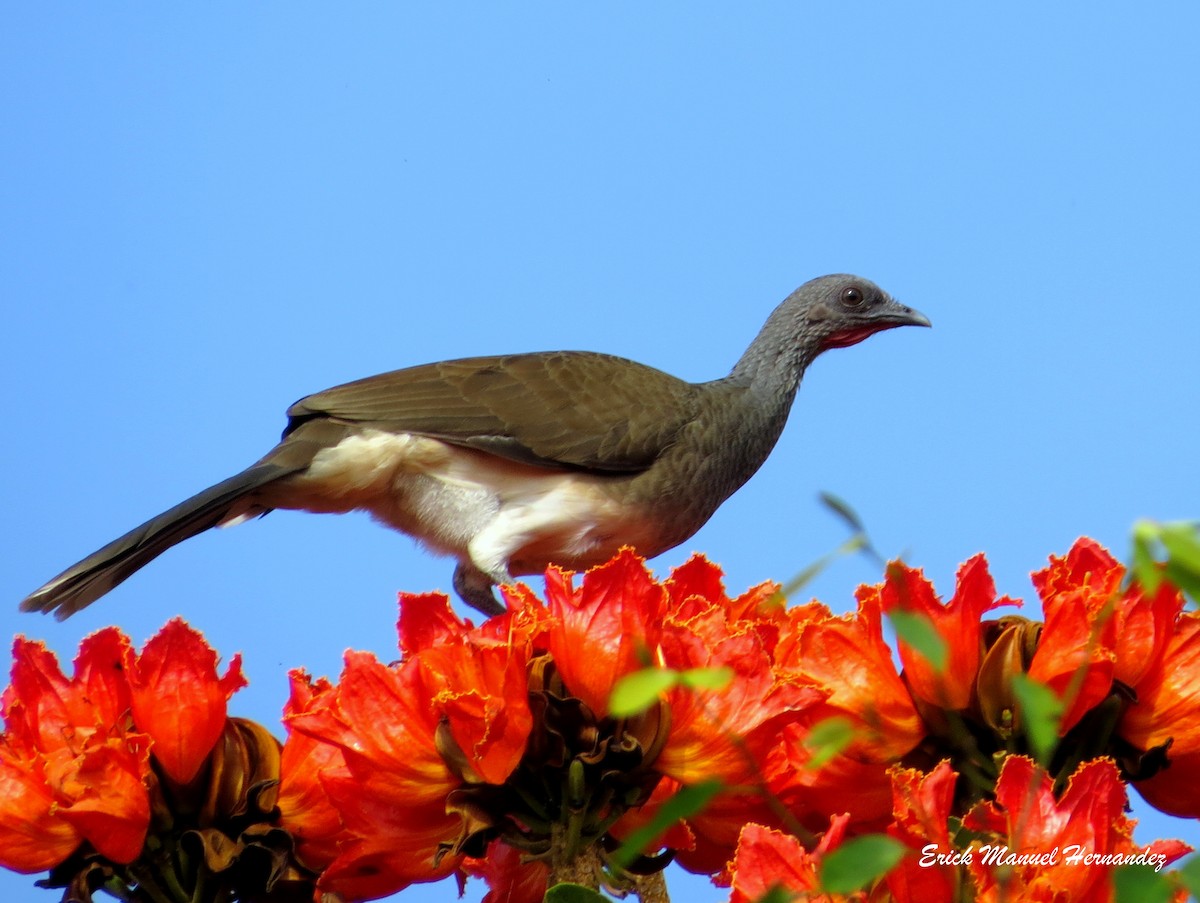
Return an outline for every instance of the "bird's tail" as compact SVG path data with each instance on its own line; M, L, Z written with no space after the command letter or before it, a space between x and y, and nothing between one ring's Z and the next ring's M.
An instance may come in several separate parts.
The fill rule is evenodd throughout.
M172 546L247 511L249 494L297 469L272 463L260 463L209 488L155 517L105 546L71 567L28 596L20 605L23 611L52 612L61 621L105 594ZM270 508L262 508L254 513L266 513Z

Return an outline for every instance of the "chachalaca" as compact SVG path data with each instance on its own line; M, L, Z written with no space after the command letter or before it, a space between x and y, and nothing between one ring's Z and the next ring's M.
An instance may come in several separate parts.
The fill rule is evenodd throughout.
M930 326L924 315L898 303L868 280L848 275L828 275L802 285L776 308L727 377L693 384L639 363L600 353L562 351L472 358L422 365L362 379L306 397L290 407L282 440L257 463L157 516L72 566L22 601L22 610L52 612L61 620L97 599L170 547L214 526L229 524L279 508L341 513L360 508L438 553L456 558L453 586L466 603L486 614L501 611L492 587L556 564L576 570L604 562L623 544L650 558L687 540L760 467L779 438L806 367L824 350L856 344L878 331L905 325Z

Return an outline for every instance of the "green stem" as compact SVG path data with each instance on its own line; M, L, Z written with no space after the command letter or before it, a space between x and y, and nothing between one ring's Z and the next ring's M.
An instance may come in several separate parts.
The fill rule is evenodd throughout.
M183 888L175 868L169 866L163 871L166 873L162 875L173 898L180 903L191 903L193 897Z
M206 866L202 865L197 869L193 892L189 903L202 903L206 899L204 895L206 887L206 880L208 872Z
M136 893L140 896L144 895L154 903L178 903L162 890L149 874L140 874L134 871L132 875L135 881L137 889Z

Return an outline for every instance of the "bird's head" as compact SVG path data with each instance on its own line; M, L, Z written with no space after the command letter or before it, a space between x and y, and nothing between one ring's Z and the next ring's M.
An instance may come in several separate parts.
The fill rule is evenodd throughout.
M904 325L931 326L930 322L924 315L898 302L871 281L853 275L835 274L814 279L799 287L772 312L760 332L731 372L731 378L750 382L766 391L791 398L807 365L825 350L853 345L880 331Z
M931 327L930 321L919 312L898 302L869 280L847 274L838 274L816 278L798 289L796 295L805 299L800 308L805 330L816 342L819 349L839 348L857 344L876 332L905 325Z

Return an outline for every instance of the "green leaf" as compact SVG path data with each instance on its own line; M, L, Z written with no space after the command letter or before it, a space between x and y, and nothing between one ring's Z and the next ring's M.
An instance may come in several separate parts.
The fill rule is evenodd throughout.
M864 523L850 505L838 496L828 492L823 491L819 493L820 502L845 522L854 533L861 534L866 534Z
M816 723L809 731L802 743L813 752L806 768L816 771L843 750L855 738L855 727L849 719L839 716L833 716Z
M1195 899L1200 900L1200 855L1194 855L1184 862L1180 868L1175 871L1184 886Z
M1012 680L1013 691L1017 701L1021 727L1029 741L1038 762L1044 766L1048 764L1059 739L1059 728L1065 707L1053 690L1023 674L1015 674Z
M612 903L607 898L595 890L581 885L565 883L560 883L548 889L544 897L544 903Z
M628 717L646 710L656 702L660 694L674 687L679 682L679 673L671 669L651 667L628 674L618 680L612 691L609 701L609 712L616 717Z
M819 559L806 567L784 585L778 595L787 598L798 592L826 568L840 557L854 553L866 546L866 537L862 534L856 534L847 540L834 551L823 556Z
M948 650L946 642L938 632L931 619L923 613L898 609L888 613L888 618L896 631L897 637L928 663L936 673L941 674L945 671L948 659Z
M887 835L865 835L848 841L825 856L820 866L819 875L821 887L825 892L848 894L864 888L891 870L903 857L908 849L905 845Z
M792 903L792 901L797 900L800 895L789 891L780 884L775 884L754 903Z
M710 801L723 787L722 782L714 779L683 787L661 806L651 821L630 833L619 848L609 858L618 868L625 868L637 859L655 839L660 834L676 822L694 815L706 807Z
M1181 521L1158 523L1148 520L1140 520L1134 524L1132 536L1133 543L1131 573L1133 577L1149 593L1155 592L1164 576L1195 600L1200 600L1200 521ZM1159 552L1163 553L1165 567L1159 564Z
M1114 903L1169 903L1173 895L1172 882L1163 874L1156 873L1152 866L1141 864L1118 866L1113 873Z
M1200 530L1194 522L1175 522L1162 525L1160 532L1161 541L1167 553L1166 576L1175 585L1194 599L1200 599Z
M1133 576L1146 592L1152 595L1161 581L1161 574L1153 553L1158 540L1158 526L1149 520L1140 520L1134 525L1132 538L1133 542L1132 567Z
M1191 573L1200 574L1200 526L1193 522L1175 522L1161 525L1160 538L1172 561L1176 562Z
M691 689L721 690L728 686L734 678L734 670L727 666L706 668L697 668L679 672L678 676L680 684Z

